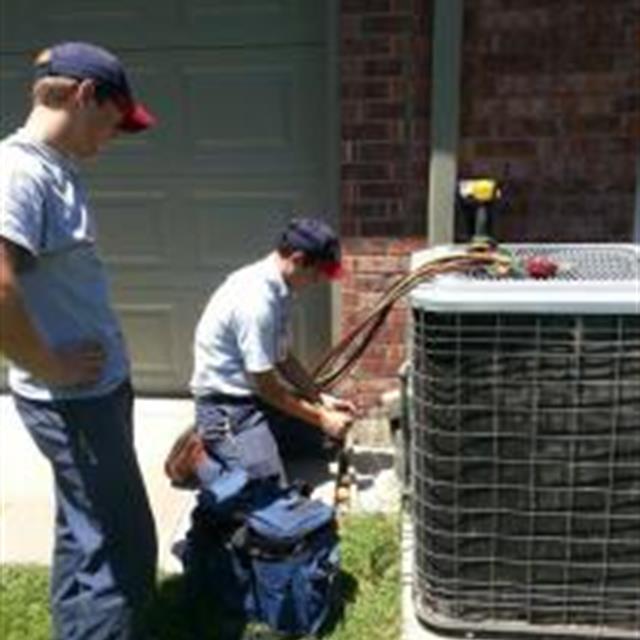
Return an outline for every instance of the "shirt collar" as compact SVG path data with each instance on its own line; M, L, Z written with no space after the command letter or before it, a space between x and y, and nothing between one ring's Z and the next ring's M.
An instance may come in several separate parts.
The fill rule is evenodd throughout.
M263 261L263 266L268 282L275 290L280 297L287 297L292 293L284 278L278 266L277 257L275 253L271 253Z
M74 161L67 155L59 151L52 146L28 133L25 128L19 128L14 135L17 141L30 146L45 158L51 162L74 174L78 174L78 168Z

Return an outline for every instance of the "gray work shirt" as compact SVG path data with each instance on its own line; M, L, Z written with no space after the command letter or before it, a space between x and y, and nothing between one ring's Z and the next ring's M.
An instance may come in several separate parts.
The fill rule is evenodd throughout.
M12 390L23 397L39 400L98 396L112 391L129 376L129 361L122 332L110 304L107 277L95 248L96 234L95 225L88 207L86 194L75 166L70 159L49 146L28 136L22 129L0 142L0 236L25 249L36 258L33 267L17 274L27 312L37 329L53 349L85 341L97 341L106 349L107 361L99 381L92 386L57 387L46 384L18 366L12 365L9 372L9 383Z
M214 393L222 393L237 396L246 396L255 393L255 387L248 373L259 373L271 370L288 356L291 345L291 324L290 319L291 293L277 266L274 254L232 273L213 294L197 326L194 344L194 370L191 382L192 393L199 397Z

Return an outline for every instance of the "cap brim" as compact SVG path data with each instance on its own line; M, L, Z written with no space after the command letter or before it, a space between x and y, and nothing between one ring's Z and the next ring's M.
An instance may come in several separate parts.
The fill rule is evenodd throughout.
M319 270L326 276L331 280L336 280L341 278L343 274L343 270L341 262L321 262L318 266Z
M124 132L133 133L143 131L155 125L157 121L156 117L143 105L139 103L134 103L129 109L125 111L124 116L119 128Z

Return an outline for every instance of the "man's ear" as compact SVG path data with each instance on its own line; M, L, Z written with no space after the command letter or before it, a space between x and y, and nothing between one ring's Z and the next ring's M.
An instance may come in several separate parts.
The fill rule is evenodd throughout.
M295 250L290 254L290 258L295 265L299 267L305 267L306 257L304 252L299 250Z
M76 99L79 104L84 105L88 105L95 100L96 86L94 81L90 79L83 79L78 85L76 92Z

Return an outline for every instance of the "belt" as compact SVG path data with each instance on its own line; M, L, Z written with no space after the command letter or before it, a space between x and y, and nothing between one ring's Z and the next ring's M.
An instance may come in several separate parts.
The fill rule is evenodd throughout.
M220 393L213 393L197 397L197 402L202 402L215 404L216 403L238 405L256 404L259 402L259 398L255 395L244 395L246 396Z
M208 423L214 425L219 422L220 416L229 420L232 433L237 434L248 430L263 422L263 402L256 396L236 396L228 394L215 393L197 398L196 407L196 420L202 428ZM228 406L229 414L223 408Z

